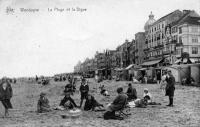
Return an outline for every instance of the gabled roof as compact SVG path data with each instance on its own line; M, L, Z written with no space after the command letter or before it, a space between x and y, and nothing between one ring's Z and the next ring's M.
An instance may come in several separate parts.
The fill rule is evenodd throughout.
M191 24L200 25L200 16L197 16L195 13L197 12L191 11L183 15L180 19L176 21L171 23L170 25L173 26L179 24L187 23Z
M179 24L188 23L189 24L196 25L200 25L200 17L194 17L188 16L187 18L179 22Z
M177 9L177 10L174 11L162 17L152 24L152 25L156 24L165 18L171 15L172 15L172 14L177 12L182 13L181 11Z

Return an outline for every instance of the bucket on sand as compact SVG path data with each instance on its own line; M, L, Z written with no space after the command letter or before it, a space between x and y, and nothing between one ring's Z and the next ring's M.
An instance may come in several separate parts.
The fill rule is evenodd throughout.
M64 114L60 116L64 119L69 118L77 118L81 116L82 112L80 109L72 109L74 110L70 110L65 114Z

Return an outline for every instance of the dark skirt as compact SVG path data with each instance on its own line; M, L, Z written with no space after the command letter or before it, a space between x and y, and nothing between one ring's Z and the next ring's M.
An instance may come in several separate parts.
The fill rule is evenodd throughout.
M173 97L174 95L175 87L170 87L166 89L166 96L170 96Z
M11 99L3 99L5 100L1 100L1 101L3 105L6 109L12 109L13 108L11 103L10 100Z

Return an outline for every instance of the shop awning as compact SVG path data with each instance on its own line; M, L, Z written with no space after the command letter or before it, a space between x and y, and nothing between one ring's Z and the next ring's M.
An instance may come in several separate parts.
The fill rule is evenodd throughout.
M147 70L147 68L142 68L138 70L141 70L139 71Z
M103 68L101 69L97 69L98 71L105 70L107 68Z
M136 64L130 64L129 66L124 69L128 70L134 66Z
M146 66L153 65L158 63L163 59L158 59L160 60L149 61L145 62L142 64L140 65Z
M181 59L179 59L175 61L175 64L181 63Z
M113 70L118 71L122 71L126 69L122 68L116 68Z

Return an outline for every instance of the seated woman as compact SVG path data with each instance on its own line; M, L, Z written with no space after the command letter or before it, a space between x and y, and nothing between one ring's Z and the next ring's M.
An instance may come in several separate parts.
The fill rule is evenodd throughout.
M65 90L64 92L65 96L64 97L61 101L59 106L61 106L65 108L66 109L72 109L77 107L76 103L74 101L71 97L70 95L71 93L72 92L68 91Z
M89 95L87 96L84 108L85 111L91 110L94 111L97 106L99 109L102 109L99 107L105 107L103 105L99 103L95 100L94 96L91 95L91 94L87 94Z
M128 86L128 88L126 93L128 97L128 101L129 101L137 99L137 92L135 88L133 88L131 83L129 83Z
M50 104L49 106L49 101L46 97L46 93L43 93L43 91L40 95L40 97L37 104L37 111L38 113L42 113L51 111Z
M124 109L127 104L127 98L128 98L126 94L124 93L123 92L123 88L121 87L120 86L117 90L118 95L112 103L108 106L107 111L106 113L105 111L104 118L105 119L124 119L120 117L119 117L115 115L115 111L118 111Z

